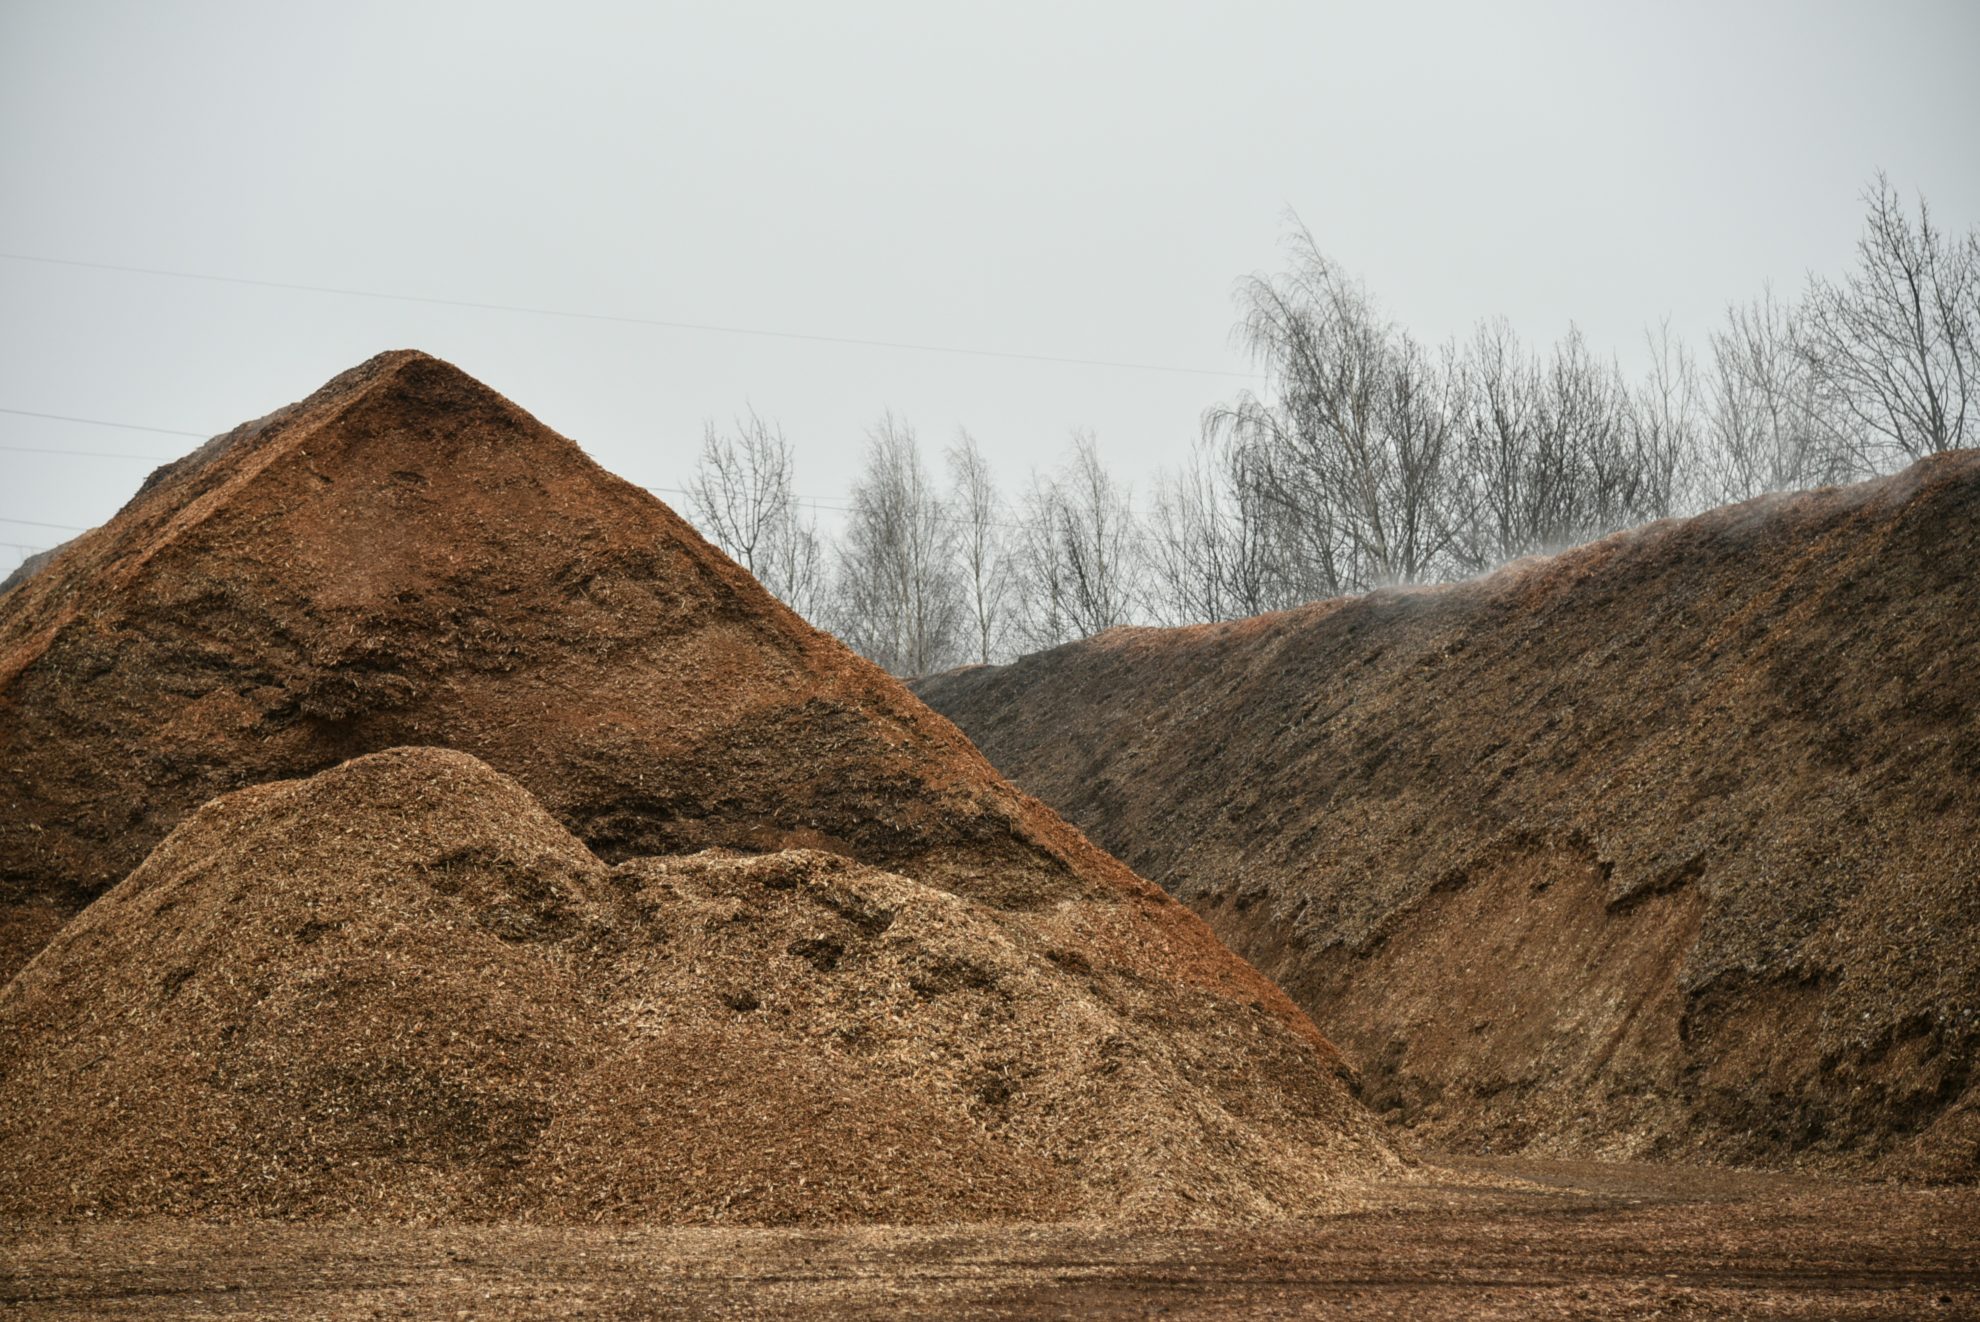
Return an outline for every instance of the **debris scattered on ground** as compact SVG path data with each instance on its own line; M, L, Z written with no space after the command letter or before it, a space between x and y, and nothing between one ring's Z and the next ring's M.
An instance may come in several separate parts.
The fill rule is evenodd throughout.
M1357 1215L1254 1226L1154 1229L1129 1225L760 1229L490 1225L425 1228L270 1223L221 1227L175 1219L14 1228L0 1299L49 1318L309 1317L780 1316L920 1319L935 1316L1128 1318L1631 1319L1670 1318L1969 1318L1980 1314L1980 1190L1832 1184L1689 1168L1493 1163L1488 1175L1433 1167L1424 1182L1371 1187Z

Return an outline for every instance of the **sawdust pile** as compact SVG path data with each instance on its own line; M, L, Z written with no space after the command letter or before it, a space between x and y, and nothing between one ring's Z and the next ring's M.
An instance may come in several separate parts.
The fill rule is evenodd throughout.
M1944 454L1880 482L1772 498L1646 528L1446 589L1384 591L1216 627L1117 631L1001 668L961 670L920 686L1005 772L1189 904L1323 1022L1362 1072L1366 1100L1426 1137L1476 1148L1806 1164L1960 1180L1980 1175L1980 498L1980 453Z
M1259 1005L1190 997L1100 964L1100 953L1135 937L1131 924L1076 910L1032 921L834 855L801 849L746 857L718 851L605 866L511 780L451 750L400 749L223 797L193 814L129 878L79 916L0 996L0 1038L11 1043L0 1082L0 1211L69 1216L171 1214L408 1219L638 1220L746 1224L1104 1219L1223 1220L1324 1209L1343 1197L1343 1177L1380 1169L1385 1151L1334 1075L1331 1062Z
M648 493L599 470L573 444L446 363L406 351L379 356L299 403L227 434L155 474L112 522L68 544L0 596L0 900L11 981L0 995L0 1203L30 1213L682 1219L744 1222L1128 1216L1211 1220L1330 1206L1342 1180L1394 1168L1380 1129L1350 1095L1339 1056L1277 987L1221 947L1201 921L1002 779L961 735L885 674L801 622Z

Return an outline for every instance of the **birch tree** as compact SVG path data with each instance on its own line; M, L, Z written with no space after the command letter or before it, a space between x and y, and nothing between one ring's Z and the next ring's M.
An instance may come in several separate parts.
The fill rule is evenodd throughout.
M1980 336L1980 230L1957 239L1942 232L1921 198L1914 219L1882 173L1863 197L1868 209L1854 269L1839 282L1816 278L1810 285L1803 350L1816 382L1821 406L1837 415L1839 433L1865 470L1975 443L1980 427L1980 359L1976 359L1976 336Z
M1012 516L998 493L987 462L976 441L967 430L959 429L957 443L947 452L951 478L950 508L954 516L958 574L974 656L979 663L988 664L1001 650L1009 625L1008 615L1012 585L1012 563L1005 532Z
M707 422L697 467L688 487L689 517L707 537L801 615L813 618L821 603L820 544L814 521L804 518L795 484L795 456L780 427L752 410L726 433Z
M863 468L851 491L851 506L840 547L832 616L838 634L864 655L897 675L918 676L954 665L966 652L965 608L957 568L955 524L923 465L914 428L888 413L870 433Z

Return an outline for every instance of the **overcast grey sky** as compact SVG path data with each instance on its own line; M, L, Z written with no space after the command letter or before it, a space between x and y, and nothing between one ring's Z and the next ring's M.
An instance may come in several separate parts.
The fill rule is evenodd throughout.
M0 1L0 253L659 320L1196 369L1162 372L853 346L365 299L0 259L0 407L211 433L287 402L380 349L410 345L444 356L504 392L634 481L677 487L690 472L702 420L756 405L795 440L806 494L842 495L866 427L889 406L939 444L965 423L989 448L1007 485L1058 459L1073 426L1093 427L1105 456L1144 493L1156 467L1186 455L1202 409L1240 385L1228 339L1234 278L1278 265L1281 217L1291 207L1400 322L1436 341L1497 313L1540 342L1578 321L1597 348L1630 358L1655 320L1698 342L1729 301L1845 266L1859 223L1858 193L1878 167L1960 229L1980 220L1980 3L1264 4L239 4ZM0 565L110 515L147 471L146 461L77 453L172 457L194 442L0 412Z

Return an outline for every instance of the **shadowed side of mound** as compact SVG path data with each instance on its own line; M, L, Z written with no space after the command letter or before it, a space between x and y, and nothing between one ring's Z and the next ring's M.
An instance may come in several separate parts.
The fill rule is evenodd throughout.
M1009 775L1206 916L1224 939L1274 977L1344 1045L1374 1107L1435 1142L1577 1155L1695 1157L1970 1180L1980 1173L1980 590L1980 454L1960 451L1871 483L1778 496L1651 526L1450 588L1389 590L1211 627L1119 631L998 668L965 670L918 686Z
M462 753L412 747L369 755L300 781L266 783L214 800L187 819L125 880L64 929L0 995L0 1205L9 1215L585 1220L750 1224L1108 1219L1219 1220L1309 1213L1343 1205L1356 1183L1397 1167L1371 1120L1348 1096L1334 1057L1264 1006L1110 968L1087 954L1116 936L1074 906L1058 928L835 855L801 850L746 856L720 851L605 865L512 781Z

